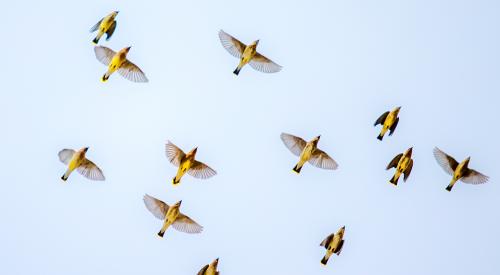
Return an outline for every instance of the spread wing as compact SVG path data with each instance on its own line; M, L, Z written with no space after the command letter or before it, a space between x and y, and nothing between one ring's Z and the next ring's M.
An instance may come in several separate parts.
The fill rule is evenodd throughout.
M440 148L435 147L433 151L435 159L436 159L438 163L444 170L446 172L450 175L453 175L458 165L458 162L452 157L448 155L439 149Z
M406 183L406 181L410 175L412 170L413 164L413 159L411 159L408 165L408 166L404 172L404 180Z
M399 117L398 116L392 125L389 130L390 130L389 135L390 137L393 134L397 126L399 121Z
M489 177L477 171L472 169L468 169L467 173L460 179L465 183L477 185L478 184L482 184L486 183L489 179Z
M258 71L266 73L272 73L279 72L282 68L283 67L279 65L257 52L256 53L249 63L251 67Z
M400 160L403 155L402 153L400 154L399 154L393 158L389 164L387 165L386 170L388 170L392 168L396 168Z
M143 198L144 203L147 209L157 218L161 220L164 220L169 207L167 204L160 200L148 195L149 194L145 194Z
M95 55L98 60L103 64L107 66L108 66L111 61L113 57L116 53L112 50L106 47L102 46L95 46L94 49Z
M204 266L197 274L198 275L205 275L206 270L207 270L209 266L208 264Z
M179 213L179 215L175 221L172 225L175 229L181 232L192 234L198 233L202 233L203 227L187 216L181 213Z
M201 162L195 160L192 166L191 167L187 172L187 173L196 178L203 179L207 179L215 175L216 175L216 171L211 168L205 164Z
M375 121L374 126L377 126L379 124L383 125L387 117L390 112L388 111L383 114Z
M324 239L321 243L320 246L325 247L327 250L328 248L328 244L330 243L334 236L334 233L331 234Z
M62 149L58 154L59 160L63 163L67 165L69 163L75 152L74 150L70 149Z
M118 70L119 74L123 76L125 78L131 81L136 82L148 82L147 78L141 69L133 63L128 60L126 60L120 67Z
M302 152L306 145L306 141L299 137L294 136L290 134L284 133L280 134L281 139L285 145L294 155L299 156Z
M185 153L179 148L175 145L169 141L167 141L167 143L165 146L165 152L168 159L173 165L177 167L180 165L181 161L185 156Z
M316 149L311 156L311 157L308 162L313 165L319 168L332 170L336 170L338 168L338 164L327 154L321 150L320 149Z
M107 37L106 38L107 42L110 39L113 34L115 30L117 25L117 21L113 21L112 25L109 28L106 32Z
M237 58L240 58L246 47L246 45L241 42L237 39L226 33L222 30L220 30L219 33L219 37L222 44L225 49L232 55Z
M103 173L99 167L91 161L87 159L84 159L82 163L77 169L78 172L85 177L92 180L99 181L104 181L105 179Z
M98 21L90 30L91 33L96 31L99 27L103 19L102 19Z

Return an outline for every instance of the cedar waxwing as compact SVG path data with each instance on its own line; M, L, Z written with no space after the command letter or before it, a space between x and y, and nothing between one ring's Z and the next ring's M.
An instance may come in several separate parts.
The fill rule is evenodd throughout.
M299 137L294 136L286 133L282 133L281 138L286 147L295 155L300 157L298 162L293 169L294 172L299 173L306 162L308 162L313 165L319 168L325 169L334 170L338 168L338 164L329 156L324 152L316 147L321 136L317 136L317 137L308 142Z
M454 158L448 155L439 149L440 148L435 147L433 152L436 159L438 163L443 169L446 172L453 177L450 183L446 188L447 191L451 191L455 183L459 180L466 183L471 184L482 184L488 181L489 177L478 172L472 169L468 168L470 157L466 159L459 164Z
M322 258L321 263L324 265L326 265L331 255L335 253L335 254L340 255L341 251L343 247L344 241L343 239L345 231L345 225L338 230L336 234L333 234L333 233L328 236L321 242L320 246L321 246L327 249L325 256Z
M115 30L117 23L115 19L119 12L118 11L114 11L111 13L103 18L92 27L90 31L91 33L97 31L98 31L97 35L94 39L92 43L97 44L102 36L106 33L106 40L109 40L113 34Z
M219 275L219 273L217 270L217 269L219 258L217 258L211 263L204 266L197 274L198 275Z
M395 174L394 175L390 181L390 183L394 184L396 187L401 174L404 174L404 179L402 179L406 182L412 170L413 165L412 154L412 148L408 148L404 153L400 154L393 158L386 168L386 170L388 170L392 168L396 168Z
M282 67L256 51L259 40L254 41L248 46L244 44L235 38L221 30L220 29L219 34L220 40L223 46L229 53L235 57L241 59L239 64L233 73L238 75L243 66L249 63L252 68L261 72L268 73L272 73L279 72Z
M196 178L203 179L207 179L215 175L216 175L216 171L211 168L205 164L196 160L195 159L197 148L192 149L191 151L186 154L179 148L168 140L165 149L166 155L168 159L174 166L178 167L178 172L171 182L175 185L179 184L181 179L186 172L190 175Z
M171 207L162 201L146 194L145 194L143 199L146 207L155 217L159 219L164 221L163 225L161 229L158 234L159 237L163 237L165 232L171 224L177 231L191 234L202 233L203 227L198 224L190 218L182 213L181 213L179 209L181 205L182 201L179 201Z
M383 126L379 135L377 138L380 140L382 140L385 134L388 130L390 131L389 136L391 136L394 132L398 124L399 120L399 119L398 115L401 108L402 107L396 107L396 108L389 112L389 111L386 112L379 117L374 124L376 127L379 123Z
M90 148L86 147L77 151L70 149L63 149L58 153L59 159L61 162L68 166L67 170L61 178L64 181L66 181L71 173L76 169L82 175L87 178L92 180L101 181L106 180L100 168L95 164L91 161L86 158L86 152Z
M145 75L140 68L131 62L127 59L127 55L131 47L127 47L123 49L116 53L112 50L106 47L102 46L96 46L94 49L96 57L100 62L108 67L108 71L102 76L101 81L106 82L111 75L116 71L125 78L131 81L136 82L149 82Z

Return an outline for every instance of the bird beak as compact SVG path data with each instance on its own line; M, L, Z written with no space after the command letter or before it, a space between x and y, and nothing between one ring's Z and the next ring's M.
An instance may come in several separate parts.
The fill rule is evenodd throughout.
M84 152L87 152L89 148L90 147L85 147L84 150Z
M131 46L130 46L126 48L127 53L131 48Z
M319 140L321 136L322 135L319 135L315 138Z
M120 13L118 12L120 11L115 11L116 14Z
M182 204L182 200L181 200L178 202L179 206Z
M218 257L215 261L217 264L219 260L219 259Z
M342 229L345 230L345 226L343 226Z
M400 106L395 109L398 111L400 111L401 107L402 106Z
M411 155L413 147L410 147L412 148L408 148L410 149L408 150Z
M255 45L258 45L259 41L260 40L256 40L255 43Z
M198 147L197 147L193 149L193 153L196 154Z

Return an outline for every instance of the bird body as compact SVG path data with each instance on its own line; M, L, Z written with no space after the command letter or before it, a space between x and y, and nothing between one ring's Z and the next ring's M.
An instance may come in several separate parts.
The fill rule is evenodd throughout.
M472 184L481 184L486 183L489 179L489 177L473 169L469 169L470 156L460 163L458 163L454 158L440 150L439 148L435 147L433 152L436 159L438 163L452 178L449 184L446 188L447 191L451 191L456 182L460 180L465 183Z
M281 138L286 147L295 155L299 157L299 160L292 170L299 174L304 164L307 162L319 168L326 169L334 170L338 168L338 164L327 154L318 148L317 147L320 137L318 136L308 142L299 137L294 136L286 133L282 133Z
M158 233L158 237L163 237L167 229L171 226L178 231L192 234L197 233L201 233L203 227L198 224L193 220L187 216L180 212L180 208L182 200L170 206L162 201L146 194L145 193L143 200L147 209L157 218L163 221L162 227Z
M93 32L98 31L97 35L96 36L93 41L94 44L98 44L99 41L101 37L105 34L107 35L106 40L109 40L113 34L115 30L117 23L115 19L119 12L118 11L114 11L111 13L103 18L98 22L91 28L90 32Z
M64 149L59 152L58 155L61 162L67 165L67 169L61 178L64 181L66 181L72 172L76 169L79 173L88 178L92 180L97 180L101 181L105 179L103 174L99 167L91 161L86 158L86 152L90 148L86 147L76 151L69 149Z
M400 154L393 158L393 159L389 164L386 169L387 170L391 169L392 168L396 168L395 175L391 178L390 183L394 184L396 186L401 175L402 174L404 174L404 181L406 181L410 174L412 170L413 165L412 152L412 148L407 149L403 154Z
M182 177L187 173L194 177L202 179L206 179L216 175L216 171L211 168L205 164L194 159L197 152L197 148L192 149L191 151L186 154L179 148L169 141L168 141L165 147L166 156L172 164L178 167L176 175L172 180L172 184L176 185L180 183Z
M219 275L219 273L217 270L217 269L219 258L218 258L213 261L213 262L209 264L204 266L197 274L198 275Z
M149 82L145 75L139 67L127 59L127 55L131 48L132 47L126 47L115 53L114 51L106 47L102 46L96 46L94 50L96 57L100 62L108 67L108 69L101 79L102 82L106 82L113 73L117 71L121 75L125 78L131 81L136 82Z
M220 40L224 48L232 55L240 60L239 64L233 73L236 75L238 75L240 71L246 64L250 64L251 67L258 71L266 73L274 73L280 71L282 67L266 57L262 55L256 50L259 40L257 40L248 45L246 45L230 35L226 33L222 30L220 30L219 35Z
M322 258L321 263L324 265L326 265L330 257L334 254L340 255L341 251L343 247L344 241L343 239L345 231L345 226L342 226L334 235L333 233L328 236L323 241L320 245L321 246L327 249L325 256Z
M399 121L399 119L398 115L401 108L402 107L397 107L391 111L388 111L383 114L378 118L374 124L374 127L381 123L382 127L382 128L379 135L378 135L377 139L382 140L387 131L390 131L389 136L391 136L394 132L396 128Z

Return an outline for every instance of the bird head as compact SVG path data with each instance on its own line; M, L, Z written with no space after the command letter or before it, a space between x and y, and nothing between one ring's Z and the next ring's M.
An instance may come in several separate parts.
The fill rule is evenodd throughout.
M128 53L131 48L131 46L125 48L125 52Z
M471 157L470 156L464 160L464 166L467 167L470 161Z
M217 268L218 263L219 259L218 257L217 259L215 259L212 263L213 267L216 268Z
M195 156L197 152L197 148L199 147L195 147L195 148L191 150L188 154L191 155Z
M319 135L313 139L312 142L316 145L317 145L320 139L321 135Z
M251 47L252 46L256 47L258 45L259 41L260 40L255 40L255 41L251 43Z
M182 200L178 201L174 206L176 207L180 207L182 203Z
M345 231L345 226L344 226L340 228L338 232L338 234L339 234L343 235Z
M83 147L83 152L86 153L88 151L89 147L85 147L84 149Z
M407 151L407 155L410 156L412 155L412 151L413 147L409 148Z
M394 111L397 115L398 114L401 108L401 106L397 107L394 109Z

